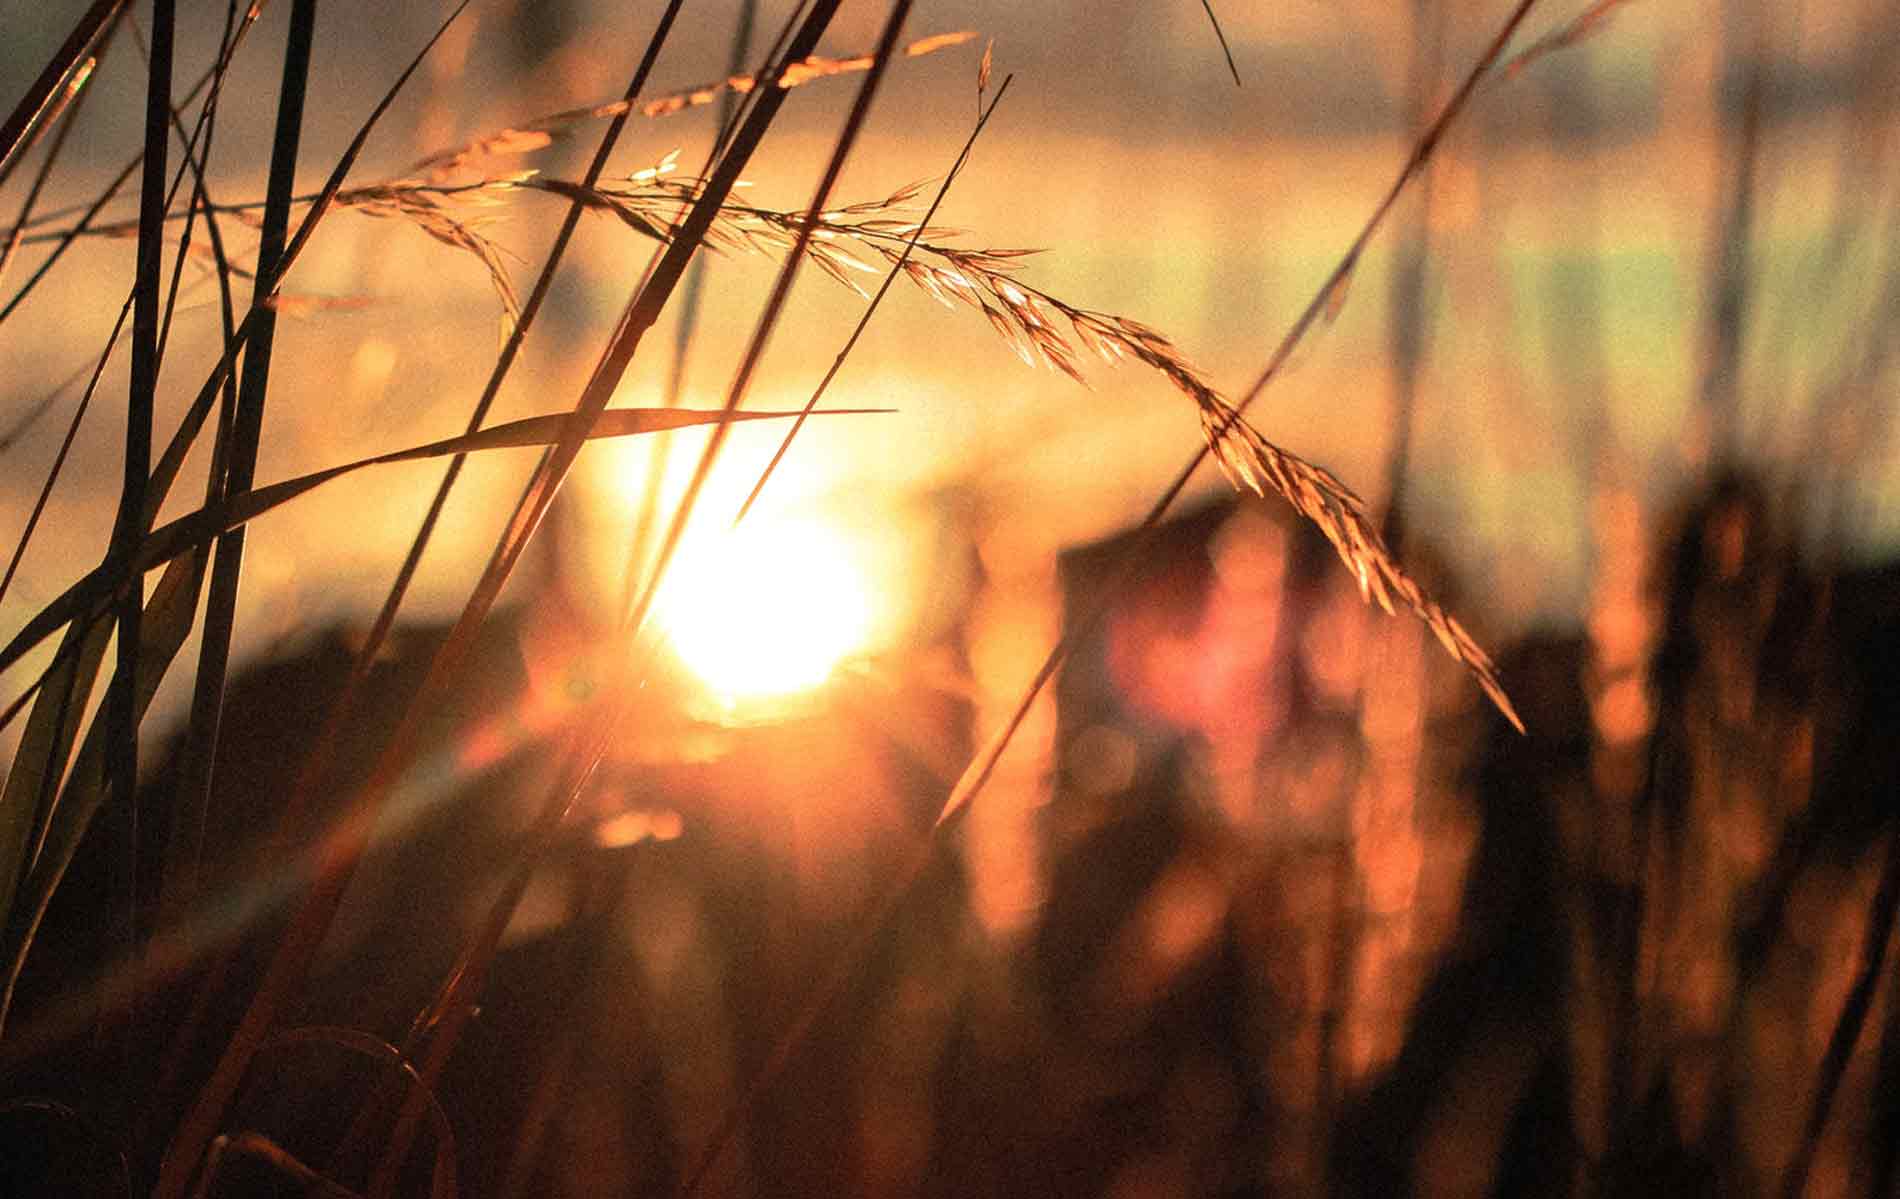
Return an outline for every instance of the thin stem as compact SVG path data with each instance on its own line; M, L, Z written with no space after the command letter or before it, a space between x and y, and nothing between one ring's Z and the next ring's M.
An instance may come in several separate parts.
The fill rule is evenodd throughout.
M94 74L109 45L114 26L101 37L97 50L89 56L89 63L62 88L47 121L48 126L57 125L53 139L22 203L19 214L0 248L0 280L3 278L47 182L62 156L66 144L88 97L94 90L86 86Z
M544 806L528 852L524 853L478 937L465 949L423 1024L434 1027L421 1072L424 1080L432 1080L444 1066L472 1008L467 1000L482 979L516 905L571 807L603 757L612 731L622 723L603 710L576 744L577 750ZM824 211L842 168L862 129L911 5L910 0L895 0L877 50L807 210L813 218ZM804 255L804 240L783 265L726 398L724 413L737 413L789 294ZM716 425L669 528L647 588L626 626L630 632L639 628L729 426ZM413 1116L406 1111L370 1193L384 1194L407 1143L403 1137L413 1125ZM820 26L831 16L831 6L821 3L807 20ZM734 154L747 144L743 129L734 142ZM753 119L771 111L763 101ZM808 239L816 223L808 220L804 238ZM725 174L729 158L714 175Z
M1202 6L1215 33L1236 88L1243 85L1231 49L1212 6L1211 0L1202 0Z
M25 150L30 147L50 116L56 113L60 94L66 89L112 21L116 18L126 0L95 0L9 116L0 126L0 184L4 184Z
M265 304L280 282L307 90L316 16L316 0L293 0L267 187L267 201L258 250L253 305L263 311L246 349L221 482L213 484L225 495L246 492L253 488L268 385L277 313ZM223 694L234 630L247 527L241 526L222 535L216 544L206 605L192 721L175 802L185 811L206 811L213 782L213 768L222 720Z
M142 151L129 160L90 203L84 206L80 219L74 227L56 235L57 245L0 311L0 322L4 322L19 307L77 239L92 229L92 222L114 198L143 162ZM245 14L222 59L206 71L183 98L180 104L189 104L213 79L222 79L222 73L243 37L255 23L264 8L264 0L258 0ZM35 222L56 219L74 210L69 208L45 213ZM22 240L27 243L39 240L33 236Z
M734 527L744 520L785 455L794 439L855 347L874 314L915 250L952 184L966 163L975 143L1013 79L1013 75L1006 77L979 118L929 206L908 239L903 250L868 303L848 338L751 489L733 519Z
M663 434L654 439L649 450L646 478L629 541L622 588L621 611L630 613L639 593L640 575L659 510L672 438ZM673 407L682 403L686 364L694 337L708 263L701 258L694 263L685 279L678 314L673 351L663 398L664 406ZM757 0L744 0L734 33L728 63L729 75L736 75L746 67L757 11ZM729 89L721 93L715 140L701 175L708 172L735 124L740 97ZM780 31L780 42L794 26L788 22ZM773 54L767 57L768 63L776 60L776 41Z
M1097 606L1077 621L1076 627L1057 641L1025 689L1010 717L969 765L952 790L937 820L939 829L959 816L982 790L1041 691L1053 677L1079 637L1089 635L1105 614L1108 599L1124 588L1151 547L1155 528L1212 452L1213 446L1278 376L1293 353L1357 265L1358 260L1408 184L1419 175L1454 120L1463 111L1482 79L1493 67L1537 0L1520 0L1480 58L1423 136L1416 142L1400 172L1331 273L1278 344L1265 366L1221 428L1213 429L1146 513L1132 544Z

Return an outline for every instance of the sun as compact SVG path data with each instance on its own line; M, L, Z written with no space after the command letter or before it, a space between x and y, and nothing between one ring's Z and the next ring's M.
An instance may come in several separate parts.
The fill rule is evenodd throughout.
M824 684L843 660L868 648L874 626L871 590L851 541L834 526L817 518L780 517L749 522L732 531L701 539L675 563L657 600L656 615L679 660L727 707L796 695Z

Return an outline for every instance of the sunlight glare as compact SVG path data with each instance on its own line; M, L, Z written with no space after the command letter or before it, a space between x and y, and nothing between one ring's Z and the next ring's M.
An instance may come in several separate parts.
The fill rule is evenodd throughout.
M814 519L779 518L747 523L731 533L701 540L693 552L677 561L659 598L657 614L680 660L726 705L792 695L822 685L842 660L866 648L873 626L870 590L852 546L833 525Z

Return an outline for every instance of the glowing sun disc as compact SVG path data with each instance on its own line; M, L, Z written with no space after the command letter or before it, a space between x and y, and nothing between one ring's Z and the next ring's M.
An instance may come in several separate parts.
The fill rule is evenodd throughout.
M848 542L835 529L818 520L782 519L743 525L734 532L707 539L676 563L659 597L657 614L679 659L719 698L730 703L792 695L822 685L842 660L865 648L873 631L870 589Z

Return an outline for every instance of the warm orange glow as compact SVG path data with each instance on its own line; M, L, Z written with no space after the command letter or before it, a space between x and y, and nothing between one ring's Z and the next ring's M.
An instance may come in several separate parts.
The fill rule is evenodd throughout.
M681 661L727 706L795 694L823 684L841 661L868 648L874 626L871 588L851 544L834 526L813 518L778 518L749 522L729 534L699 540L672 568L658 601L658 617Z

